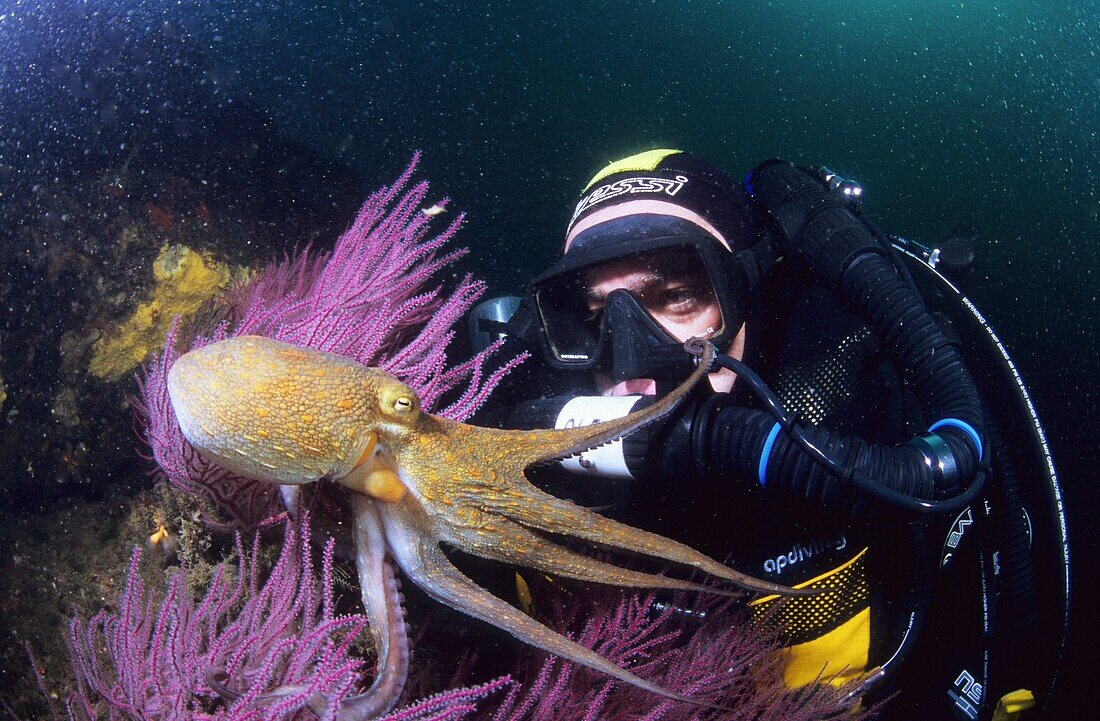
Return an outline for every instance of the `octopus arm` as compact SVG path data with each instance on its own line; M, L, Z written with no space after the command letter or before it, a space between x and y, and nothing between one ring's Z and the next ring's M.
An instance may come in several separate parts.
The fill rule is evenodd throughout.
M601 516L589 510L544 492L524 480L519 486L526 497L527 503L508 502L492 509L527 527L556 534L578 537L601 546L626 550L694 568L752 591L793 596L814 595L817 591L810 589L796 589L755 578L734 570L683 544L662 536L626 525Z
M552 462L610 442L667 416L707 372L713 361L715 350L711 344L705 343L702 357L694 371L674 390L650 406L617 419L573 428L523 431L477 428L449 422L452 435L456 435L454 426L463 426L458 434L475 441L477 448L486 450L491 457L482 460L501 466L520 470L534 464Z
M594 559L554 543L517 523L500 516L487 514L481 530L492 529L484 535L460 529L450 529L442 539L459 549L476 556L528 568L571 579L621 587L666 589L670 590L703 592L727 596L740 595L735 592L660 575L627 569Z
M363 721L381 716L394 707L402 692L408 675L409 647L403 609L394 569L386 558L386 542L382 524L376 504L368 498L352 494L356 519L355 532L356 558L362 597L377 655L377 672L371 687L365 692L342 701L336 717L337 721Z
M521 641L600 672L633 686L670 699L717 709L724 708L681 695L654 684L618 666L591 650L561 635L488 592L459 571L444 554L436 539L424 538L422 522L407 512L413 504L399 503L387 508L383 516L388 544L399 565L406 575L432 598L457 610L506 631ZM421 514L420 508L414 508L413 514Z
M281 484L279 488L280 495L287 513L291 518L296 519L300 508L301 496L301 487L297 485Z

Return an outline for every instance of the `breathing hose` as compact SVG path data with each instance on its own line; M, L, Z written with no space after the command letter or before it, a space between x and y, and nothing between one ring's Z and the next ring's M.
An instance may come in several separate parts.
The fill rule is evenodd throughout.
M957 351L929 313L913 286L899 272L869 226L811 173L785 161L771 160L755 168L746 179L746 189L768 210L775 235L784 251L803 259L843 302L862 316L905 373L928 417L937 419L926 433L897 448L869 442L860 438L802 424L786 412L752 370L731 358L721 357L718 363L738 373L762 399L766 410L726 407L719 410L700 408L693 425L693 444L705 468L733 470L814 502L829 503L858 491L889 504L924 513L953 513L966 507L977 497L986 476L984 416L977 390Z

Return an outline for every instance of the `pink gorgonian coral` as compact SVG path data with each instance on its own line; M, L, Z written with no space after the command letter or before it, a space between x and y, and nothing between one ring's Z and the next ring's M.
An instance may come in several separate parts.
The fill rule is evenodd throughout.
M340 237L331 251L305 251L263 270L225 296L207 317L216 319L192 328L186 339L178 328L171 333L165 348L146 368L135 405L153 460L174 486L209 497L238 525L253 527L275 517L280 507L275 487L235 476L199 456L183 438L169 402L166 383L169 368L182 353L231 336L260 335L306 347L339 354L392 373L417 392L425 409L454 420L466 420L485 400L497 383L520 359L512 359L487 376L483 373L494 346L463 362L453 364L448 354L457 323L484 292L484 284L467 276L449 290L435 279L467 251L463 248L445 251L464 218L460 213L440 234L430 234L431 217L422 210L428 190L427 182L421 181L406 190L418 160L418 154L395 183L370 195L348 230Z
M499 704L485 708L475 717L480 721L744 721L779 718L785 721L866 721L873 714L860 710L859 699L851 687L837 688L823 682L792 690L783 681L784 656L778 631L753 624L737 599L691 594L662 595L603 590L581 595L545 581L535 589L535 614L554 628L619 664L670 690L726 707L726 711L668 700L638 688L602 677L573 663L554 657L540 659L528 651L512 673L517 682Z
M184 440L167 394L167 372L184 352L231 336L260 335L340 355L389 371L416 390L425 409L462 421L481 405L498 382L520 359L507 360L495 372L484 373L492 347L463 362L453 364L447 354L458 322L483 292L485 285L467 276L448 289L435 279L466 250L444 250L463 220L461 214L439 234L429 233L430 215L421 211L428 189L426 181L408 186L418 160L416 156L396 183L373 194L331 251L307 250L261 271L231 291L185 330L178 320L163 350L146 368L134 406L152 457L159 471L177 488L209 498L229 518L228 526L255 527L286 519L275 486L237 476L202 457ZM255 561L259 545L247 556L237 540L240 571L234 583L221 571L197 604L186 595L182 573L173 576L158 610L145 592L138 573L139 554L135 552L117 614L102 612L86 622L74 618L68 640L77 686L69 701L70 718L188 718L249 719L332 718L343 699L362 691L365 664L350 649L367 624L364 615L335 617L332 596L332 541L326 546L319 588L311 570L308 520L300 523L288 519L282 554L262 586ZM462 718L474 709L477 700L509 683L505 677L476 687L452 689L392 713L394 721Z
M140 550L135 549L117 613L101 612L86 622L73 618L67 639L76 685L66 704L69 718L79 721L108 720L205 719L228 721L334 718L340 701L358 691L366 664L353 653L352 643L368 624L364 615L336 615L333 607L333 540L325 544L319 580L312 569L308 512L297 522L287 522L281 553L261 585L260 542L256 534L251 553L245 552L238 533L235 540L239 562L235 574L220 566L201 601L188 597L183 570L175 572L158 607L145 589L139 573ZM393 713L387 721L418 721L460 719L476 708L477 701L509 683L504 677L480 686L452 689Z
M139 572L140 550L135 549L117 614L102 611L86 623L74 617L67 640L77 686L69 701L69 716L79 719L164 719L193 717L204 710L204 705L220 699L212 684L221 683L240 692L234 704L210 716L224 719L274 718L304 707L313 692L326 692L336 699L353 692L365 662L349 654L350 644L368 622L362 615L337 617L333 613L332 584L332 540L325 547L320 589L313 576L307 513L299 526L288 522L281 554L261 587L258 533L251 554L245 552L238 534L236 541L239 564L234 581L223 564L198 604L187 595L184 571L173 574L158 609L146 591ZM266 689L302 684L302 692L274 700L261 698Z

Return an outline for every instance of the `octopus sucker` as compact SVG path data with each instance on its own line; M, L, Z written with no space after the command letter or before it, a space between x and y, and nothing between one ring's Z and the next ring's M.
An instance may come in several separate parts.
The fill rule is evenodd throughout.
M449 562L439 546L442 542L481 557L583 581L621 586L732 593L680 579L636 571L584 556L541 535L548 533L690 567L752 591L796 595L806 593L746 576L676 541L613 521L535 488L523 475L528 466L581 452L629 433L668 414L709 369L715 350L706 344L696 371L671 393L645 409L611 421L566 430L514 431L473 427L424 412L414 390L382 370L361 365L351 359L254 336L243 336L208 345L180 356L169 372L168 391L184 436L202 455L245 477L278 485L293 514L300 484L334 481L351 493L360 588L378 658L378 670L371 688L335 709L339 721L363 721L387 713L397 701L407 676L409 649L394 565L432 598L506 631L525 642L664 697L709 706L652 684L548 628L474 583ZM309 448L309 455L286 451ZM310 706L325 709L323 698ZM247 446L247 457L235 452Z

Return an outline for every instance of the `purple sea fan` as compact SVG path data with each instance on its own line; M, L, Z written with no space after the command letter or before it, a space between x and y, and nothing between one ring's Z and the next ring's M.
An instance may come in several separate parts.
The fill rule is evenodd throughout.
M518 682L496 709L479 713L478 721L746 721L758 719L782 719L786 721L859 721L869 716L858 711L858 698L848 696L851 689L818 684L792 690L783 683L783 653L778 633L749 623L748 614L730 598L676 596L660 603L656 593L638 594L602 592L585 599L548 585L535 597L543 599L536 611L549 625L615 662L672 691L731 709L723 711L660 698L643 690L595 675L589 670L553 656L536 665L529 654L512 675Z
M333 599L333 539L325 545L320 579L315 577L311 558L309 513L303 512L300 523L287 522L281 553L262 584L257 533L250 553L245 552L238 533L235 541L240 562L234 581L223 565L198 603L186 594L183 570L170 578L163 600L156 609L139 575L140 549L134 551L117 613L101 612L85 624L79 617L72 619L67 640L76 686L67 703L68 718L78 721L138 719L148 721L159 719L238 721L293 719L333 720L340 701L359 691L366 663L352 654L353 640L368 624L363 614L336 616ZM477 686L453 689L415 703L387 717L387 721L458 721L476 709L477 701L511 683L506 677Z
M71 719L291 719L300 711L312 718L306 706L321 695L334 703L355 691L365 662L350 654L351 643L368 622L363 615L335 616L333 609L332 540L325 546L320 582L314 578L309 541L309 515L303 512L301 524L287 523L281 554L261 586L258 533L251 553L245 552L238 533L236 543L240 562L235 581L221 566L202 599L197 603L187 595L183 570L170 578L164 598L156 609L139 575L140 549L134 551L117 613L101 612L85 623L78 617L71 620L67 643L77 685L67 704ZM220 683L235 692L236 699L227 704L211 685ZM276 698L263 696L271 688L297 689Z
M159 468L175 486L211 497L237 524L249 527L263 523L278 513L278 494L272 486L234 476L199 456L183 438L169 402L166 385L168 370L183 352L232 336L255 334L350 357L364 364L387 370L417 391L424 409L457 420L465 420L481 405L499 381L521 358L511 359L485 378L486 359L497 349L493 346L462 363L451 364L448 353L457 323L484 292L484 284L467 276L448 291L433 279L467 251L463 248L443 252L464 219L460 213L439 235L429 235L430 216L422 211L429 185L422 180L406 190L418 160L417 154L397 182L370 195L352 224L330 251L306 251L267 268L223 298L214 316L223 319L217 326L193 329L189 340L173 330L163 352L147 366L135 405L150 451ZM453 399L445 408L438 407L445 397Z

